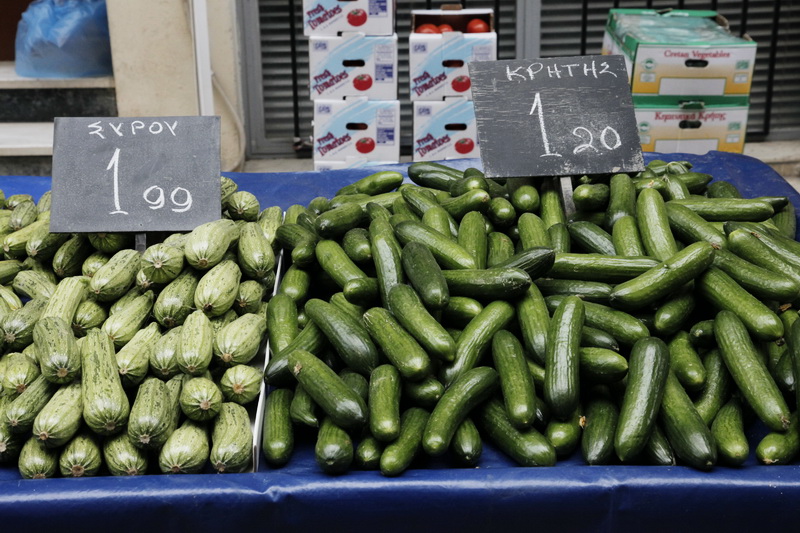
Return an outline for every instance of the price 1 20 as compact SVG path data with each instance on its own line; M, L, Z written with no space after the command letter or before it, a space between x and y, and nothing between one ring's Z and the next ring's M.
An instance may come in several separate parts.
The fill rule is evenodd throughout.
M537 92L532 106L529 115L536 114L541 135L545 153L540 155L540 157L563 157L560 153L551 151L551 147L547 136L540 93ZM595 146L595 142L594 133L587 128L582 126L578 126L573 129L572 133L580 142L572 151L573 154L579 154L586 151L600 153L601 149ZM612 151L620 147L622 143L619 133L612 126L606 126L599 134L599 142L602 148L608 151Z
M120 214L129 215L127 211L123 210L120 204L119 185L119 163L121 151L117 147L112 156L106 170L113 170L113 192L114 210L109 212L111 214ZM192 205L192 196L189 190L182 187L175 187L171 192L169 196L169 200L174 207L169 208L174 212L181 213L191 210ZM155 210L164 208L166 204L165 190L157 185L154 185L143 190L142 197L150 209Z

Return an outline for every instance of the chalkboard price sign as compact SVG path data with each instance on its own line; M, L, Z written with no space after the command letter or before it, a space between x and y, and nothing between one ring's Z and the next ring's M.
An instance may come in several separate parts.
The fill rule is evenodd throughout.
M477 62L469 64L478 133L484 170L488 177L556 176L642 171L644 167L626 68L622 56L581 56L543 59Z
M207 116L172 117L55 118L51 220L50 227L52 232L117 232L188 231L200 224L221 218L219 117Z

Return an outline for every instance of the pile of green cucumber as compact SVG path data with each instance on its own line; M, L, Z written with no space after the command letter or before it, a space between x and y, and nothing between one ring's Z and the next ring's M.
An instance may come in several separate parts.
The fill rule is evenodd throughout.
M24 193L1 198L0 235L4 256L0 263L0 435L0 463L16 463L23 478L70 477L158 473L239 472L253 468L253 434L251 420L262 385L267 301L274 289L276 274L275 234L284 214L278 206L261 210L257 198L225 177L221 179L223 218L182 234L171 234L140 252L135 250L132 233L61 234L49 233L50 193L46 193L37 201Z
M409 184L399 172L380 171L344 187L332 198L320 197L288 209L275 237L290 263L267 310L270 357L264 376L270 390L265 403L262 450L267 463L275 468L290 462L297 437L315 433L314 456L323 473L340 474L352 468L373 469L392 477L430 457L448 456L454 464L477 465L486 441L523 466L548 466L579 452L587 464L680 464L706 470L716 465L742 465L751 450L745 430L759 419L770 433L755 443L757 459L766 464L789 463L800 449L795 376L800 376L800 322L792 304L800 299L800 245L795 240L795 210L785 197L742 198L734 186L693 170L689 162L652 161L641 174L574 178L575 213L567 216L556 181L525 179L491 180L476 169L458 170L436 163L413 163L408 169Z

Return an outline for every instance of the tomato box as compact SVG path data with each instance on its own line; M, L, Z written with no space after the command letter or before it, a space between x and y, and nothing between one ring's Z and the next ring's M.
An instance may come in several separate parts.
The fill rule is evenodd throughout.
M473 61L488 61L495 60L497 56L497 35L494 29L494 17L492 9L441 9L439 10L412 10L412 32L409 36L409 66L410 90L411 100L436 100L450 96L462 96L471 100L471 84L467 64Z
M314 160L346 160L350 157L373 161L399 161L400 137L400 105L398 100L370 100L365 97L348 97L341 100L315 100L314 105Z
M624 55L634 95L727 96L750 95L757 44L748 37L739 37L730 33L727 21L714 11L674 10L663 13L644 9L611 9L606 26L603 44L603 54Z
M678 102L675 98L663 97L634 97L634 106L642 150L648 152L704 154L709 151L714 150L739 153L743 153L748 113L748 97L707 97L703 100Z
M390 35L394 33L395 17L395 0L303 0L303 15L304 35L309 36L325 35L334 36L342 32L362 32L369 35Z
M480 148L478 142L476 122L473 102L463 97L455 97L437 101L413 101L413 161L421 161L470 158L480 158Z
M332 160L314 161L314 171L321 171L338 170L349 169L358 169L382 165L397 164L397 161L367 161L360 157L350 157L344 160Z
M342 98L348 96L366 96L371 99L393 100L397 98L398 46L396 34L388 36L368 36L362 33L344 33L340 36L312 36L309 41L309 87L312 100L321 99Z

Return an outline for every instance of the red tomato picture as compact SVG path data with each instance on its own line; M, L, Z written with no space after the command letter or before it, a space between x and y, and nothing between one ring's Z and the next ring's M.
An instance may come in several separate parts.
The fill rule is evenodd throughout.
M483 20L475 18L469 21L467 25L467 33L484 33L490 31L488 23Z
M460 154L466 154L470 152L474 149L474 141L469 138L462 138L455 143L455 150Z
M373 151L375 147L375 143L374 139L368 137L364 137L359 139L356 143L356 150L360 153L364 154L369 153Z
M440 33L439 29L436 25L427 23L419 26L415 29L415 33L430 33L428 34Z
M471 85L471 79L467 76L458 76L452 80L451 85L454 91L459 92L464 92L470 89Z
M451 32L454 31L452 26L448 24L439 24L438 29L439 33Z
M349 12L347 16L348 23L352 26L360 26L364 24L367 20L367 13L362 9L354 9Z
M353 80L353 85L356 90L361 91L365 91L372 87L373 81L370 75L366 74L362 74L357 76Z

